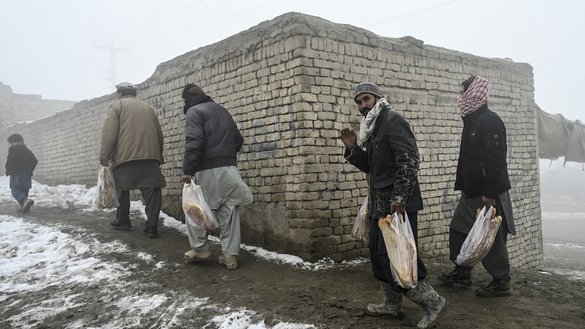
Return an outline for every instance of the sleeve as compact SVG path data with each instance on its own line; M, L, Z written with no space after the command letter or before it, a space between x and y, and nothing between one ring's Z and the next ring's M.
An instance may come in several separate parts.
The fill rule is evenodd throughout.
M243 145L243 141L244 141L240 131L239 130L235 124L234 122L235 138L236 153L237 151L238 153L241 149Z
M494 116L487 119L482 125L482 139L484 152L482 152L482 162L485 175L485 183L483 189L483 195L490 198L495 199L499 195L498 188L507 170L507 153L506 130L503 122L498 116Z
M120 106L118 102L116 102L109 108L106 114L102 130L101 142L100 159L99 157L100 162L107 162L112 159L113 153L117 145L119 128L120 124L117 110Z
M30 159L30 168L31 176L38 163L38 160L34 154L31 150L28 150Z
M348 162L356 167L365 173L369 173L370 171L368 160L368 155L367 151L362 150L357 144L351 149L346 148L344 153L344 157Z
M201 114L195 109L191 109L187 111L185 122L186 120L185 135L185 148L183 166L183 170L184 174L193 176L196 173L202 158L205 142L204 119Z
M160 123L158 119L155 114L157 130L159 142L160 154L160 163L162 164L165 162L164 157L164 137Z
M6 176L9 176L13 174L14 170L15 162L15 158L14 153L12 149L12 147L10 147L8 151L7 160L5 166L6 172Z
M396 115L392 122L391 126L388 133L390 146L395 156L395 165L396 169L392 198L394 202L406 205L409 199L412 194L417 183L417 178L419 166L419 155L415 137L408 122L403 117Z

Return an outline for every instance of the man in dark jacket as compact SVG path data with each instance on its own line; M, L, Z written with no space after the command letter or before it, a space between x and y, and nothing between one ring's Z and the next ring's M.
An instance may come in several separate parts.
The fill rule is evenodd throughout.
M35 204L33 200L28 198L30 189L32 184L32 176L38 162L32 151L25 146L23 137L19 134L13 134L8 137L9 148L5 167L7 176L10 176L10 188L13 196L19 204L20 206L19 210L25 213L29 212L32 205Z
M418 285L411 289L404 289L395 282L382 233L378 225L378 219L396 211L402 213L406 212L412 229L415 241L417 241L417 214L423 207L422 199L418 180L419 156L415 138L409 124L400 114L393 110L389 103L384 99L378 86L372 83L362 82L356 86L354 96L359 112L363 115L358 136L352 129L344 128L340 131L341 139L346 148L344 156L348 161L362 171L369 174L369 194L370 198L369 213L369 231L368 244L373 273L380 283L385 298L382 304L370 304L366 306L365 313L372 316L389 315L399 318L403 318L402 295L406 296L424 309L425 315L418 325L419 328L427 328L432 326L447 307L447 301L437 293L425 279L427 271L421 258L417 256L418 274Z
M183 175L180 179L186 184L190 184L192 179L201 187L206 201L213 212L220 226L220 241L222 252L217 261L229 270L234 270L239 267L235 256L239 255L241 238L240 227L240 205L252 203L253 199L251 191L243 181L236 166L237 160L237 153L243 145L243 138L228 110L213 101L199 86L192 84L187 84L183 90L185 121L185 149L183 165ZM186 220L189 241L191 248L184 255L186 262L211 258L208 239L208 232L192 225Z
M491 274L493 279L488 285L476 290L476 295L485 297L508 296L512 293L509 288L510 276L510 267L506 245L508 233L515 234L511 202L509 193L510 185L506 162L507 152L506 131L504 123L497 114L488 109L487 103L491 87L489 80L479 76L472 76L462 83L462 90L457 102L464 122L456 176L455 189L463 191L450 225L450 259L455 262L463 244L473 225L479 208L494 206L497 214L502 216L503 220L489 253L482 259L482 263L487 272ZM439 274L440 281L450 285L471 286L471 268L457 265L452 272Z
M158 223L162 201L161 189L166 185L165 179L160 170L160 166L163 162L163 133L157 115L149 105L136 98L137 92L135 86L128 82L124 82L117 85L118 100L113 103L107 111L103 126L100 156L100 163L105 166L112 165L116 189L119 197L119 206L117 210L117 219L110 224L117 230L130 230L132 225L129 217L130 205L129 191L139 189L145 201L145 210L147 218L143 232L151 238L156 238L158 234Z

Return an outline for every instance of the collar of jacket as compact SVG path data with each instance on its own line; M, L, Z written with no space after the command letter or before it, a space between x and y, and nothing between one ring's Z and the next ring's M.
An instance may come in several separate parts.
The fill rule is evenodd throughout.
M192 97L189 103L185 104L184 108L183 109L185 115L189 109L194 106L202 103L211 102L209 101L213 102L213 100L207 95L203 95L201 96L196 96Z

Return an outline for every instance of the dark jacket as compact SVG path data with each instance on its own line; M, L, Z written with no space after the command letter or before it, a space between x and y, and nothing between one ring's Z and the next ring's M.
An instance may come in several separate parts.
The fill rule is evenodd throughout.
M202 170L226 166L235 166L237 159L237 153L241 148L243 144L243 138L228 110L212 101L199 103L188 108L185 112L186 116L185 139L185 150L183 166L183 172L187 175L193 175L197 172Z
M34 155L26 146L23 142L18 142L10 145L8 152L7 161L5 165L6 171L6 176L17 175L23 175L32 176L34 170L38 162L37 158Z
M372 134L366 143L366 152L357 146L350 150L346 149L344 155L347 160L365 173L369 173L370 200L370 218L379 218L390 213L390 200L406 204L408 212L422 210L423 204L420 189L417 177L419 165L419 155L415 137L408 122L398 113L388 107L382 109L376 121L376 125Z
M464 125L461 142L455 185L455 190L460 190L469 198L484 196L495 199L503 192L509 190L511 186L509 179L506 160L507 156L506 130L503 122L497 114L488 109L487 104L463 118Z

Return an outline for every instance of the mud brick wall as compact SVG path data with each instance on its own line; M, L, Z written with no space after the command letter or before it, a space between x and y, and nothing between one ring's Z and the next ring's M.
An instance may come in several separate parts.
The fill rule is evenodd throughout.
M538 162L536 147L533 77L531 66L502 59L490 59L428 45L411 37L396 39L382 37L362 29L296 13L288 13L219 42L190 52L159 65L152 77L139 85L139 96L155 108L165 131L165 163L162 167L168 183L164 191L164 211L178 218L182 217L180 205L184 118L180 91L187 82L196 82L211 96L230 110L245 139L238 166L244 179L254 191L255 203L242 208L243 242L272 250L294 254L310 260L326 257L338 260L368 255L365 245L350 236L354 218L367 190L365 175L346 163L342 156L342 145L337 136L341 127L352 126L357 129L360 119L351 96L352 87L364 79L377 83L394 107L409 120L417 137L421 157L420 180L426 208L419 214L420 249L423 255L448 258L448 226L459 196L453 189L462 123L456 105L460 82L471 75L479 74L493 81L490 107L502 116L508 129L509 166L518 235L509 240L510 259L514 266L540 266L543 260L540 217ZM23 133L29 145L41 157L35 179L49 184L72 183L94 185L98 161L99 139L104 112L115 97L110 95L77 104L72 110L16 128Z

